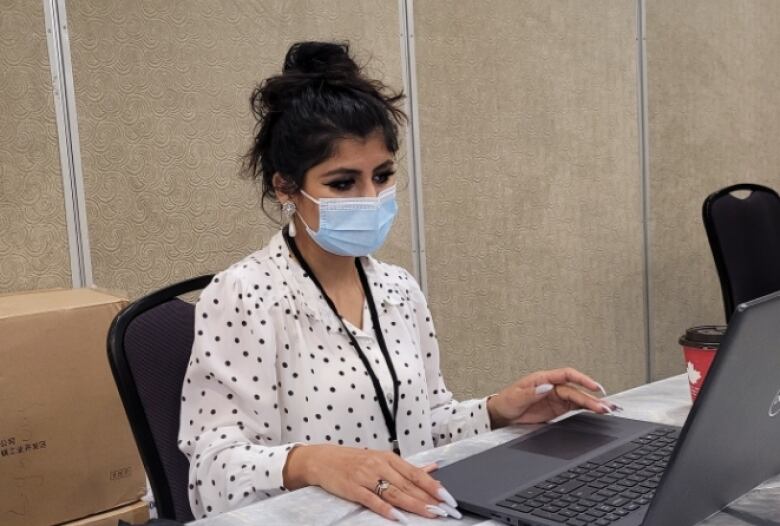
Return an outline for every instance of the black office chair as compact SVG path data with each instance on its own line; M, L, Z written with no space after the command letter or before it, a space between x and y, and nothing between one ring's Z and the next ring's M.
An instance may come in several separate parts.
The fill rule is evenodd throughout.
M194 305L182 300L178 296L202 289L210 283L213 275L204 275L163 288L131 303L116 316L108 332L108 355L111 368L153 492L159 517L184 522L194 520L188 499L188 479L189 461L177 446L182 386L191 351L194 335Z
M709 195L703 205L703 220L721 284L726 320L729 321L738 304L780 290L780 198L775 190L756 184L736 184L722 189ZM749 191L749 195L744 200L731 194L740 191Z

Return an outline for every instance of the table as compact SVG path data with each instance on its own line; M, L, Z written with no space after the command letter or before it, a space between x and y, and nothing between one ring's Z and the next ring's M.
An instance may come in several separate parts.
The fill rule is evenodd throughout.
M370 511L332 495L316 487L308 487L214 517L193 522L191 526L285 525L304 525L327 526L337 525L356 526L398 525L379 516ZM683 424L691 407L691 402L686 375L679 375L616 394L608 398L625 408L620 416L679 426ZM761 526L780 525L780 475L765 482L717 514L699 523L700 526ZM416 454L407 460L419 466L435 461L445 465L531 432L541 426L512 426ZM446 519L429 519L406 513L410 524L421 526L502 526L502 523L466 514L462 520Z

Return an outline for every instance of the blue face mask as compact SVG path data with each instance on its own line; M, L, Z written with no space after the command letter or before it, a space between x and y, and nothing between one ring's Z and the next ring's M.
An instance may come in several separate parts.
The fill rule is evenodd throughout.
M382 246L390 230L397 212L396 189L394 186L383 191L376 197L344 198L325 198L315 199L301 189L303 195L319 206L319 228L316 233L308 226L300 215L301 220L305 226L309 236L324 250L337 255L358 257L367 255L376 251Z

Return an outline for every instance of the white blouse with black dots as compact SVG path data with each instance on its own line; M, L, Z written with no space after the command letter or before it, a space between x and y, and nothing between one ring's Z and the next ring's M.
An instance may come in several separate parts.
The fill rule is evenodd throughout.
M273 237L269 245L218 274L202 293L196 308L195 339L182 393L179 447L190 460L189 497L193 512L198 518L233 509L284 491L282 472L288 452L297 444L329 443L383 450L393 449L370 377L339 322L314 283L292 257L280 232ZM400 384L396 427L401 455L405 456L490 429L485 399L457 402L446 388L440 370L438 345L426 300L414 279L404 269L367 257L362 260L378 312L379 320ZM371 364L392 407L392 380L375 336L369 310L365 304L362 329L346 322Z

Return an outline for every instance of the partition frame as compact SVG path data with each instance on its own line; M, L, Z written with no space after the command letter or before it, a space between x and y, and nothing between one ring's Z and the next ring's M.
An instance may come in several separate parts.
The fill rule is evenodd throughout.
M64 0L43 0L45 24L58 136L58 141L68 239L72 287L76 288L94 286L93 278L80 147L68 26Z
M406 111L408 118L406 130L406 139L408 156L407 161L409 178L411 222L413 270L416 278L423 292L427 295L427 277L422 179L421 160L421 152L416 65L414 23L413 17L414 9L413 0L399 0L399 15L403 81L406 94Z

